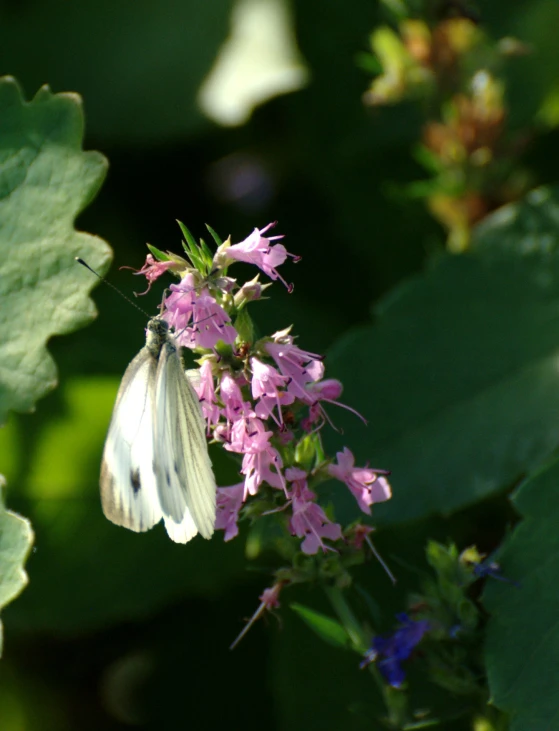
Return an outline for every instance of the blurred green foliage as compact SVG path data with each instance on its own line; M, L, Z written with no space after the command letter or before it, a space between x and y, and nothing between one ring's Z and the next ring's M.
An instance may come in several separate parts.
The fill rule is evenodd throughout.
M417 104L366 111L361 99L371 77L356 64L372 29L388 18L385 3L306 0L292 4L294 30L310 75L307 87L256 109L248 125L225 129L204 119L195 103L198 90L229 30L229 2L81 2L23 0L4 3L0 12L2 72L17 76L29 100L45 82L56 92L76 91L84 97L86 120L85 150L99 148L111 163L108 176L94 203L78 217L77 227L110 241L116 254L110 280L127 293L145 286L118 266L142 266L148 241L162 250L179 250L178 217L199 237L207 221L222 237L239 238L277 218L288 249L304 260L282 272L296 287L290 296L276 283L269 299L251 310L262 334L294 323L301 347L321 353L333 347L326 374L344 376L345 400L370 418L369 429L337 412L330 414L359 458L393 471L394 498L373 513L383 527L374 540L400 579L395 590L376 563L357 568L355 608L373 630L385 631L428 570L423 551L428 538L493 549L516 517L504 493L556 449L556 270L558 225L556 193L538 194L479 227L472 252L459 260L443 254L445 235L420 203L393 192L424 174L411 155L423 118ZM325 595L300 587L285 597L278 626L272 616L255 626L233 654L226 649L255 609L277 561L271 553L246 563L243 535L231 543L195 541L186 547L171 545L160 526L144 536L117 529L102 517L98 497L98 468L105 432L121 373L143 343L145 319L106 286L94 292L99 314L92 326L64 338L50 336L64 330L40 326L45 304L36 303L36 320L20 322L20 308L2 312L5 323L49 344L61 387L37 403L35 415L12 415L0 436L0 470L8 477L7 505L31 519L37 540L27 568L31 584L1 615L7 629L0 673L0 728L4 731L89 731L180 726L297 729L382 728L382 695L352 653L324 644L288 606L292 601L331 616ZM559 136L552 125L557 86L556 4L551 0L485 0L477 3L481 23L493 39L512 33L533 47L535 52L508 65L505 73L513 126L530 125L545 112L548 127L521 159L540 183L555 183ZM499 701L509 692L494 648L509 645L511 654L542 591L540 584L533 591L514 594L513 629L498 622L490 629L489 662ZM472 728L457 716L455 699L412 674L413 709L435 708L446 730ZM88 273L72 266L69 242L62 295L93 286ZM216 451L213 455L219 485L234 483L238 466ZM487 608L505 612L512 593L501 585L487 595ZM140 301L146 312L154 313L162 295L157 287ZM24 251L16 240L3 254L10 264ZM522 566L513 555L505 569L522 580ZM28 220L43 227L45 211L29 208ZM49 208L55 221L78 214L81 204L70 213ZM550 548L542 543L531 548L531 561ZM348 519L352 506L341 503L338 518Z

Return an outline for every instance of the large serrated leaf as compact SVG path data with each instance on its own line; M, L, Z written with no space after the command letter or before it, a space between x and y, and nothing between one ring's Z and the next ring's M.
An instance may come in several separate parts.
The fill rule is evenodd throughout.
M30 103L23 101L18 85L11 77L4 77L0 83L0 424L4 423L8 410L32 411L36 401L56 385L56 367L46 348L46 343L52 336L68 333L82 326L92 319L95 311L87 292L97 283L94 277L76 264L75 257L79 255L102 273L107 268L110 258L109 246L99 238L76 231L73 226L75 218L95 196L105 176L107 164L101 153L82 151L83 115L80 97L74 94L53 94L44 86Z
M16 597L27 584L27 575L23 567L33 541L33 533L29 521L5 508L2 497L0 483L0 610ZM3 643L3 627L0 621L0 656L2 655Z
M473 251L459 257L447 255L440 258L429 271L400 287L379 306L377 325L352 332L336 346L328 365L345 384L344 401L360 410L371 422L368 428L340 416L344 426L344 442L354 448L360 460L371 460L374 466L392 469L393 499L374 508L378 521L396 522L437 513L448 513L511 485L543 461L559 441L559 193L542 189L531 194L523 203L505 207L487 219L476 231Z
M559 697L557 693L559 682L559 596L557 592L557 578L559 571L559 533L556 528L559 511L559 461L555 461L522 485L512 499L523 520L505 542L498 558L505 576L519 583L518 587L508 584L489 581L484 596L484 604L492 615L488 624L485 654L492 700L497 706L511 714L510 731L548 731L559 727Z

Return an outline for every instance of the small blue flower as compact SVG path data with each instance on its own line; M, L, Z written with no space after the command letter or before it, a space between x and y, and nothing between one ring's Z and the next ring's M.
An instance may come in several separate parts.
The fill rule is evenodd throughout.
M382 675L391 686L397 688L401 687L405 679L405 673L401 666L401 662L409 658L414 648L421 640L423 636L430 628L429 622L425 620L413 620L405 613L401 613L396 616L400 624L392 635L378 635L372 640L371 648L365 656L365 660L361 663L361 667L375 660Z
M473 572L476 577L481 578L487 576L503 582L509 583L519 588L520 586L517 582L506 577L503 574L499 563L488 558L487 560L477 564L473 568Z

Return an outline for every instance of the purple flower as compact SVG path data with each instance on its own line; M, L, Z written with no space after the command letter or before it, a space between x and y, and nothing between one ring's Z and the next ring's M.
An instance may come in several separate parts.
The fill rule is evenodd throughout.
M277 396L262 396L256 406L255 411L256 415L262 419L272 418L280 428L283 424L283 420L281 408L288 405L292 404L295 400L294 396L284 391L278 391ZM278 416L275 415L274 410L277 406Z
M276 363L282 375L290 379L286 390L304 403L313 404L318 399L307 391L307 384L320 381L324 373L324 367L321 356L302 350L293 344L293 337L288 334L288 329L273 334L273 341L265 343L265 349Z
M247 417L239 418L232 424L231 431L231 438L230 443L224 447L229 451L246 454L254 454L263 451L268 448L270 439L273 433L266 430L263 421L255 417L252 411Z
M306 385L306 390L308 393L310 398L314 398L315 401L323 400L328 401L333 403L337 403L337 399L341 396L343 389L341 382L336 379L326 379L318 382L314 382Z
M282 489L286 492L285 480L281 471L283 464L282 460L277 450L268 444L266 448L260 451L251 453L245 453L242 464L241 473L245 475L245 494L255 495L260 485L264 482L266 482L273 487Z
M290 379L287 377L279 374L276 369L269 365L264 363L256 357L251 357L250 362L252 373L251 390L254 399L260 399L259 403L256 407L256 414L261 418L265 418L272 417L279 426L283 423L281 407L293 403L294 397L280 389L286 386ZM277 407L278 417L274 416L273 411L274 407Z
M250 403L243 400L241 388L243 378L233 377L229 372L225 371L221 376L220 387L220 395L224 405L223 414L229 426L238 420L247 418L252 413L252 408Z
M372 504L388 500L391 496L390 484L382 474L387 472L366 468L354 468L354 456L348 448L344 448L343 452L336 453L338 464L330 464L327 469L330 475L345 483L356 499L361 510L370 515Z
M322 539L337 540L342 538L341 525L333 523L329 520L323 510L315 501L316 495L307 487L306 472L297 468L288 468L286 472L286 477L291 483L292 491L290 495L292 503L293 514L290 523L290 529L292 533L304 539L301 545L301 550L308 555L316 554L320 547L325 552L333 549L324 543Z
M247 238L240 243L228 247L225 252L227 258L252 264L258 267L273 280L279 279L291 292L293 285L288 285L278 272L277 267L284 263L289 255L295 260L299 259L293 255L288 253L284 246L280 244L274 245L270 242L282 239L283 235L268 237L262 235L275 225L275 221L260 230L256 228Z
M245 489L244 481L233 486L221 488L217 488L217 508L215 529L225 531L224 541L229 541L238 535L238 528L237 523L240 510L244 501Z
M400 664L409 658L416 645L420 642L424 635L430 628L429 622L425 620L413 620L405 613L395 615L400 623L396 630L390 635L378 635L373 639L370 650L365 654L365 658L360 667L364 667L372 661L376 661L378 668L385 679L392 687L400 688L405 679L405 673Z
M230 317L204 287L198 294L194 274L188 273L183 278L179 284L170 286L171 293L165 300L165 311L164 318L175 330L178 342L182 345L192 349L197 347L209 349L214 347L220 340L228 344L233 345L237 335L235 328L231 324Z
M208 360L204 360L203 364L196 372L197 378L195 382L191 381L200 401L203 413L208 425L208 434L210 432L211 427L217 425L219 421L221 411L217 403L215 392L211 362Z

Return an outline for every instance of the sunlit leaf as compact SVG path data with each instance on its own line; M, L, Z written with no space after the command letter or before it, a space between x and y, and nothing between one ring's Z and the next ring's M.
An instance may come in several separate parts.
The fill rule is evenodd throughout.
M21 593L28 581L27 575L23 567L33 542L33 532L28 520L5 508L1 492L2 485L0 485L0 610ZM3 643L3 627L0 621L0 656L2 655Z
M109 246L101 239L75 230L73 224L76 217L90 202L98 190L105 175L107 164L102 154L82 151L83 116L80 98L74 94L53 94L44 86L30 102L25 102L15 81L9 77L0 80L0 275L2 284L0 295L0 423L4 423L8 410L32 411L36 401L56 386L56 367L46 348L47 341L54 335L66 334L83 326L94 317L95 309L87 294L98 280L75 263L74 257L81 256L102 273L106 269L110 258Z

